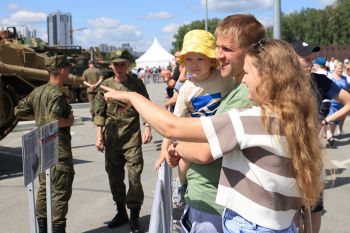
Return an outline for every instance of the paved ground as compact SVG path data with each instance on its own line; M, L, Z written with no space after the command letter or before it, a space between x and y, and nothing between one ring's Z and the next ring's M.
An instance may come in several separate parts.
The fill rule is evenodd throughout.
M107 176L104 170L104 159L103 154L97 152L94 146L95 140L95 127L89 120L87 105L81 108L75 107L74 112L78 119L72 129L73 143L72 141L76 175L73 186L73 193L69 208L67 226L67 233L77 233L130 232L127 225L117 229L111 230L106 227L106 223L115 215L115 209L109 189ZM10 135L0 142L0 233L18 233L29 232L28 207L26 189L23 184L21 153L21 137L28 129L28 122L17 127ZM326 149L326 172L327 186L325 192L325 206L326 210L323 216L323 222L320 233L347 233L350 225L348 218L350 211L350 206L348 202L350 191L350 173L348 168L350 164L350 133L338 138L335 149ZM143 147L145 163L142 179L145 195L145 201L141 213L141 222L144 228L148 229L154 189L157 173L153 169L153 165L157 158L161 140L160 136L155 133L153 142ZM147 86L152 100L159 104L163 102L165 95L164 84L152 84ZM181 210L174 209L174 218L177 219ZM348 120L344 131L350 132L350 125ZM175 226L174 232L178 231Z

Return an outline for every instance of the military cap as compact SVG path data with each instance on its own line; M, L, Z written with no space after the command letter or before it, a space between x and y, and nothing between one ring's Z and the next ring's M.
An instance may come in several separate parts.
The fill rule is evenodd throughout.
M111 61L112 63L116 63L128 61L128 62L132 63L132 59L131 57L132 55L126 50L117 50L113 56L111 57Z
M66 56L64 55L54 55L52 56L45 56L44 59L45 65L47 70L51 70L59 68L70 67L71 65Z

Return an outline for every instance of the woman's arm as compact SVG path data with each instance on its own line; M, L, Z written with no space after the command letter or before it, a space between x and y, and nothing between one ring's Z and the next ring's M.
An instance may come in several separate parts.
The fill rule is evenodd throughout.
M329 122L334 121L346 116L350 111L350 94L346 91L342 89L341 89L339 93L335 98L336 100L340 102L344 105L341 109L337 111L333 114L329 116L326 117L326 122Z
M208 143L200 143L184 142L180 142L175 145L176 146L172 145L168 148L169 151L174 150L178 156L187 160L188 161L199 164L205 164L213 162L214 160L211 154L210 147ZM169 157L175 153L168 153L167 158L168 163L170 164L171 159Z
M163 136L167 138L171 138L183 141L196 142L206 142L207 140L199 118L179 118L175 116L171 113L153 103L141 95L137 93L133 92L126 92L116 91L110 88L103 86L100 87L108 92L104 94L106 101L113 99L119 100L131 104L148 123L157 131Z

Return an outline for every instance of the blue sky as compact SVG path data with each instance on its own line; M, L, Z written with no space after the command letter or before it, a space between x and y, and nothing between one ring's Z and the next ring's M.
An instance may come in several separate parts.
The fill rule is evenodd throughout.
M135 51L144 51L151 45L154 38L156 37L162 46L167 50L171 49L171 44L173 36L181 25L190 23L195 20L205 19L205 0L99 0L62 0L58 1L48 0L0 0L0 28L8 26L27 27L31 29L35 28L39 37L47 41L46 24L46 16L51 13L58 11L71 13L73 20L73 28L77 29L82 28L86 30L74 32L74 44L81 45L86 48L90 46L97 46L98 44L105 43L119 47L122 43L129 42ZM208 18L212 18L216 17L221 19L228 15L238 13L249 13L253 14L266 26L272 25L273 19L273 0L207 0L208 4ZM335 0L281 0L281 6L284 13L299 11L303 8L313 8L322 9L326 6L335 2Z

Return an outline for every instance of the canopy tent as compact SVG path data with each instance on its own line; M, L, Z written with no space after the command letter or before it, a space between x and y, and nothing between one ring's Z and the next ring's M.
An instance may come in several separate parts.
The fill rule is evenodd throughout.
M157 66L163 67L167 67L170 63L174 62L174 56L164 49L159 43L157 39L156 37L150 47L140 58L136 59L136 67L141 67L145 68L146 66L149 67L159 67Z

